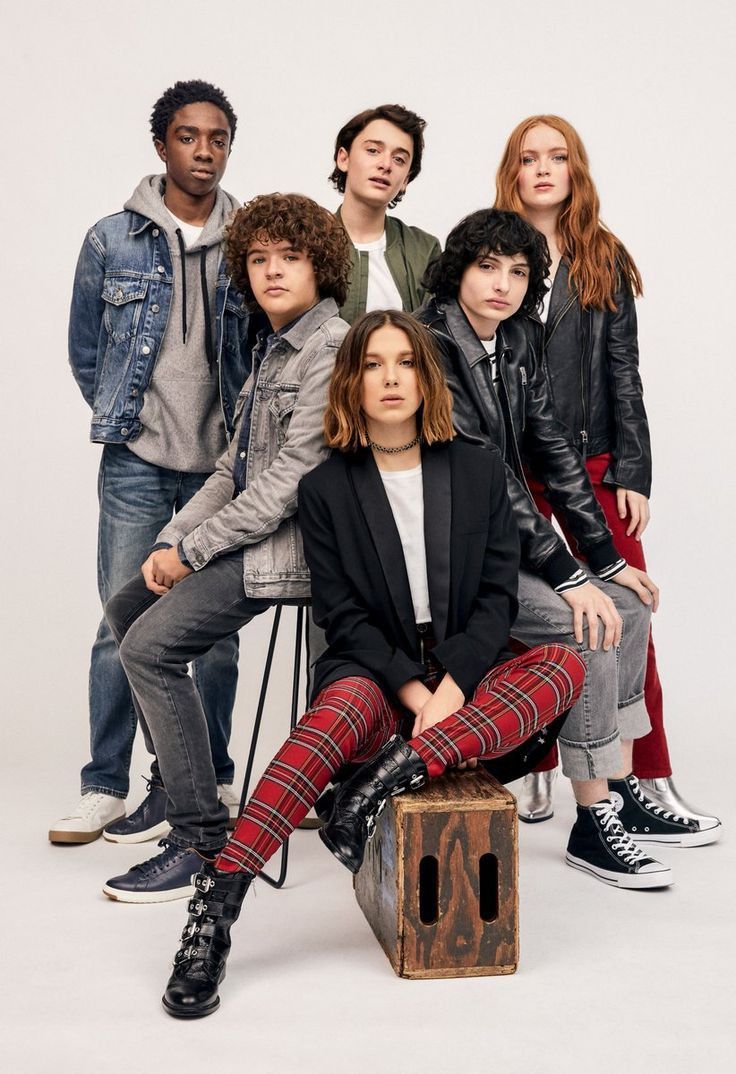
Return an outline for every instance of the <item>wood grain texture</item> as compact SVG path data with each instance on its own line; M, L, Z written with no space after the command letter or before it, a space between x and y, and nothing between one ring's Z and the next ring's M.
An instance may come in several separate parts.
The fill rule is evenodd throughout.
M514 973L518 962L518 852L515 798L482 769L464 773L453 772L417 791L390 800L377 826L376 836L368 847L364 864L355 881L356 899L398 975L413 978L492 975ZM434 923L424 923L420 916L420 863L425 856L433 856L438 862L438 914ZM492 920L483 920L480 911L480 858L488 853L496 857L498 870L497 911Z

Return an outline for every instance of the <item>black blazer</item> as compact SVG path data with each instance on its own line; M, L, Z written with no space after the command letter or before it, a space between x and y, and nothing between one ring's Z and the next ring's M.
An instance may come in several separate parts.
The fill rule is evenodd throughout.
M327 632L328 649L315 665L313 696L334 680L353 675L368 677L393 695L407 680L424 677L410 590L400 538L379 472L369 449L353 454L336 453L301 480L299 487L299 521L312 582L313 620ZM502 652L516 614L519 553L518 535L507 493L503 462L497 450L457 440L422 449L426 549L430 602L436 646L432 653L468 697Z

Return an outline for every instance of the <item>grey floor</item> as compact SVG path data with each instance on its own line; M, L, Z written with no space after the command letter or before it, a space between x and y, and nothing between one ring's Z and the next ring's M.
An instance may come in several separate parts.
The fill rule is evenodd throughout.
M162 1013L160 997L185 916L185 903L135 907L112 903L100 893L103 880L147 856L156 845L124 847L99 841L84 847L50 847L44 833L60 802L52 780L25 815L27 826L5 836L5 874L2 886L4 1069L22 1074L125 1070L291 1072L457 1071L538 1074L603 1069L651 1074L700 1071L715 1074L733 1069L733 852L726 838L719 846L667 852L676 872L676 885L667 892L619 892L565 867L562 856L573 809L564 784L553 821L521 830L521 965L514 977L415 982L396 979L355 902L348 873L328 855L313 832L294 836L288 886L278 893L261 884L249 896L237 927L220 1012L198 1023L180 1024Z

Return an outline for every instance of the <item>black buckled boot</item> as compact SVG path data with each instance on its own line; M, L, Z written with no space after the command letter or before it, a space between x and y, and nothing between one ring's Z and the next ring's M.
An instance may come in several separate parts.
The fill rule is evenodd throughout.
M231 944L230 929L239 916L243 900L254 876L242 871L231 873L218 872L208 862L194 878L195 894L188 904L189 916L181 937L182 942L174 960L174 968L162 1000L165 1009L172 1016L182 1018L196 1018L205 1016L216 1010L219 1005L218 985L225 978L225 967Z
M366 845L374 832L377 819L384 807L388 798L423 785L427 778L427 767L417 752L398 735L394 735L372 760L361 766L356 774L335 787L330 816L318 834L327 847L352 873L357 873L362 865Z

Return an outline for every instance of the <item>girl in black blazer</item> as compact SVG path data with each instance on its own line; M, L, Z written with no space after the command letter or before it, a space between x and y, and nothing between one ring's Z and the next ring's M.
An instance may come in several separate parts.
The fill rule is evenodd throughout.
M314 620L326 631L328 648L315 667L313 704L264 773L224 850L195 877L197 892L163 1002L169 1014L194 1018L214 1011L230 942L228 934L249 884L322 794L319 810L327 818L319 836L353 873L360 868L367 839L387 797L415 787L453 767L505 755L568 710L583 685L584 663L572 649L549 644L507 661L504 651L515 612L519 549L500 456L493 450L453 440L450 396L428 331L403 312L372 312L357 320L338 352L325 419L325 439L336 452L299 484L299 521L311 575ZM325 788L342 766L358 763L357 772L325 795Z

